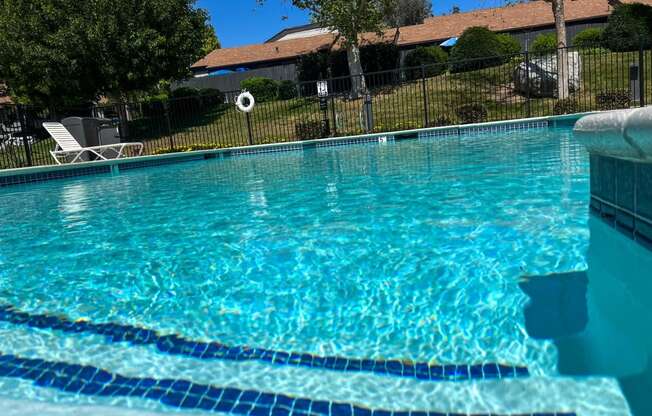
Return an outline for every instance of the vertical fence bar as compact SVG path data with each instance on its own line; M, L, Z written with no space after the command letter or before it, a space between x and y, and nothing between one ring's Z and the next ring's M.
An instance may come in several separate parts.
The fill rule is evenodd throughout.
M643 45L641 44L639 51L639 57L638 55L639 63L639 79L640 101L640 106L643 107L646 105L646 88L645 65L645 58Z
M16 108L21 131L22 140L25 153L26 157L27 166L33 166L33 161L31 148L29 142L28 125L29 123L27 119L28 115L25 107L21 105L17 105Z
M245 112L246 123L247 125L248 141L249 145L253 145L254 144L253 139L253 135L251 122L250 115L248 112Z
M429 120L428 107L429 107L427 91L426 80L426 75L424 66L422 64L421 68L422 86L423 97L424 117L424 126L425 128L429 127Z
M531 105L531 89L530 84L531 86L530 71L530 53L526 48L525 55L526 81L526 108L527 118L530 118L532 116Z

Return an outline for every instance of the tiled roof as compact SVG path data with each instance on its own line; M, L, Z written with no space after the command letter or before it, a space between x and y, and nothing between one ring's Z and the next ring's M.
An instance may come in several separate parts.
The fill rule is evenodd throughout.
M540 0L499 8L478 10L471 12L432 17L419 25L401 27L397 45L404 46L441 41L458 36L467 28L473 26L485 26L494 31L509 31L547 26L554 24L554 17L549 3ZM193 69L230 67L249 64L291 59L314 51L330 48L335 37L331 34L233 48L227 48L215 50L193 65ZM611 13L612 9L607 0L571 0L565 2L565 12L567 22L586 20L606 17ZM376 42L380 40L375 34L365 34L362 39L369 42ZM395 29L385 31L384 40L394 40ZM652 0L623 0L624 4L637 2L652 5Z

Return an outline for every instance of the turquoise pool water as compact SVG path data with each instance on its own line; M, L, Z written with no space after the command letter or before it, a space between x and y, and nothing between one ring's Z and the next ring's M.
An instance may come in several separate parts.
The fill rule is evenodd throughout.
M566 128L532 130L311 149L192 162L123 172L118 175L86 177L0 189L0 302L27 313L62 316L66 319L144 327L193 340L354 359L396 360L434 365L492 363L526 367L541 397L561 374L559 348L554 339L531 336L523 313L531 299L522 288L524 277L586 271L589 266L588 157ZM154 348L109 344L98 335L32 328L6 321L0 325L0 351L23 356L91 365L136 376L181 377L204 383L281 390L290 394L400 409L487 412L575 411L581 414L619 414L582 412L582 400L591 403L592 397L563 398L564 392L572 396L573 386L558 386L557 406L543 396L539 407L528 409L535 401L527 398L505 400L503 388L526 392L520 381L469 381L449 388L470 390L451 394L446 383L419 384L414 380L390 380L361 374L358 386L369 386L357 391L346 374L265 365L259 361L246 368L222 361L197 362L193 359L162 354ZM92 403L166 412L167 406L134 400L108 402L44 389L14 378L0 387L10 396L59 403ZM576 389L618 402L619 387L608 379L592 379ZM503 400L478 400L477 382L489 389L486 395ZM476 397L478 403L468 404L464 394ZM413 399L399 398L412 388ZM602 374L588 371L582 377Z

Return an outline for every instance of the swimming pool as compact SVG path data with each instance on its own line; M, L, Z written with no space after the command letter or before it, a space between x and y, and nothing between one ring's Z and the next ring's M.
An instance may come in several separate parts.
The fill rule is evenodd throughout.
M356 415L423 414L630 414L617 378L596 371L569 376L559 369L560 347L553 337L531 336L527 319L541 286L526 286L545 275L561 276L589 269L588 154L573 140L570 129L542 128L337 146L323 146L190 162L101 175L0 188L0 396L11 409L97 406L93 412L116 414L123 412L215 411L237 414Z

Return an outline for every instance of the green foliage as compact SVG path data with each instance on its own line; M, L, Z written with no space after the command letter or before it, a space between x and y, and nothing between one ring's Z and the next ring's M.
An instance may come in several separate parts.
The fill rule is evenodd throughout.
M334 77L341 77L349 75L349 69L346 52L347 51L339 50L331 53L325 52L316 52L299 57L297 65L297 74L300 82L314 81ZM383 43L379 44L367 45L360 48L363 72L373 72L396 69L399 58L399 51L396 45L388 43Z
M360 50L363 70L365 72L375 72L393 69L395 69L399 61L400 54L398 46L393 43L384 43L372 44L363 46ZM346 63L346 57L344 56L341 60ZM348 72L348 66L345 70Z
M335 29L339 34L345 46L359 46L359 35L368 32L380 34L385 26L385 18L396 10L397 0L368 0L362 1L340 0L292 0L292 4L297 7L310 12L313 22L321 26Z
M581 112L581 106L577 100L570 97L562 100L557 100L553 108L553 115L573 114Z
M629 91L625 90L611 90L605 91L596 94L596 103L599 110L608 110L623 109L630 108L631 104L631 100Z
M295 124L295 133L298 140L307 140L318 139L326 137L330 134L326 125L321 121L312 120L310 121L299 122Z
M170 95L170 98L182 98L195 97L199 97L200 91L199 89L190 87L184 87L173 90Z
M637 50L642 46L646 47L650 45L652 24L652 7L646 5L634 3L635 4L624 4L617 7L608 20L608 24L604 31L604 45L612 51L632 51Z
M206 24L203 31L203 38L202 55L205 56L216 49L220 49L221 45L219 39L218 39L213 26L209 24Z
M465 30L456 43L451 52L451 72L461 72L480 69L501 64L503 61L503 45L496 34L484 27L472 27Z
M205 10L194 8L194 0L94 0L81 3L77 0L3 0L0 4L0 59L3 76L16 96L25 97L34 103L54 105L95 100L100 96L124 97L136 91L148 91L163 80L187 76L189 66L201 57L207 16Z
M455 123L452 117L448 116L450 115L440 115L433 120L430 121L428 127L440 127L454 125Z
M414 68L424 66L423 71L426 77L433 77L441 74L447 71L447 67L448 56L444 50L438 46L422 47L420 46L406 55L404 63L405 67L410 68ZM407 70L407 75L409 79L417 79L422 77L422 69Z
M467 104L462 106L457 109L457 116L462 124L476 123L485 122L488 116L488 110L484 105L480 104Z
M212 150L226 148L230 147L231 145L223 143L215 143L211 144L201 143L196 143L189 145L182 145L178 147L170 148L172 147L165 147L159 148L153 151L152 154L157 155L168 154L172 153L185 152L199 151L206 150Z
M590 48L599 47L602 45L603 35L604 30L600 28L589 28L580 32L574 37L572 42L573 46L581 48Z
M241 88L250 92L258 103L275 100L277 98L279 90L279 82L265 77L252 77L241 82Z
M297 94L297 87L295 82L287 80L279 82L278 89L278 99L283 100L287 100L291 99L296 98Z
M532 53L539 54L548 54L554 52L557 48L557 37L555 33L549 33L545 34L542 34L536 37L532 43L530 50Z
M395 10L391 11L385 18L386 25L392 27L400 27L420 24L424 22L425 19L432 16L432 2L429 0L397 0Z
M500 33L502 34L497 34L497 38L501 45L501 54L510 57L516 55L520 53L522 49L521 44L515 37L509 34L505 33Z

